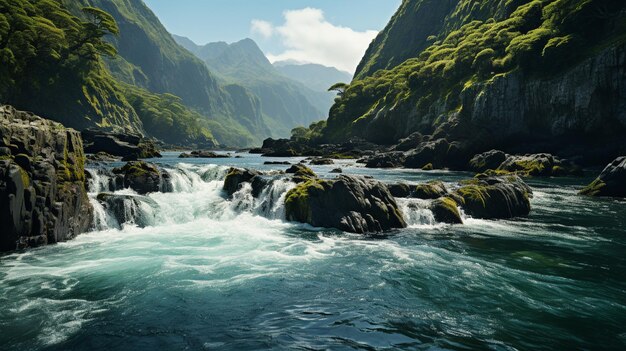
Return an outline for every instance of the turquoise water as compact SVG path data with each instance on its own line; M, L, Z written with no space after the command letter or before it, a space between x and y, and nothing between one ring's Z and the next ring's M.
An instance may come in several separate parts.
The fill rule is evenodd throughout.
M411 224L409 228L370 238L284 222L280 198L293 185L278 181L260 200L254 200L243 190L232 200L225 200L220 190L226 166L234 164L265 170L287 168L261 165L266 160L250 154L241 159L187 160L181 165L173 153L158 161L177 171L175 193L150 195L153 206L142 210L150 225L144 229L127 223L120 231L100 217L100 231L84 234L71 242L2 256L0 266L0 350L210 350L307 349L518 350L626 350L626 203L615 200L578 197L575 191L590 179L531 180L535 194L530 218L508 221L489 221L466 218L463 226L436 225L427 211L400 203ZM371 175L384 181L406 180L414 183L439 178L451 184L470 175L461 173L363 169L344 161L344 173ZM338 165L314 167L322 176Z

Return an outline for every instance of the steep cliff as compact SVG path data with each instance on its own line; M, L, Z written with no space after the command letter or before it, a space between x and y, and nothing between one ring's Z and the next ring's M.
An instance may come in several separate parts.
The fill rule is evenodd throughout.
M417 131L434 139L446 138L450 141L459 141L467 153L495 147L521 152L546 151L575 155L584 152L592 159L588 145L609 158L624 146L626 104L624 51L626 43L626 2L614 0L524 0L502 2L494 0L478 3L464 0L439 2L412 0L405 0L391 23L373 43L361 65L358 77L352 82L332 109L325 134L329 141L340 141L352 136L359 136L376 143L391 144ZM438 24L430 30L416 28L410 49L393 49L408 34L404 31L415 17L434 12ZM420 40L429 32L428 45ZM378 67L387 68L373 72Z
M91 224L91 215L92 209L85 189L84 156L80 133L55 122L38 117L30 113L18 111L8 106L1 106L0 111L0 224L0 251L7 251L65 241L88 230Z

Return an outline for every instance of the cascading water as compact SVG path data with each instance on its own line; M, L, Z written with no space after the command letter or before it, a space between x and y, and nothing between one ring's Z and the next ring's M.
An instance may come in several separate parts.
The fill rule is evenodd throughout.
M120 189L114 176L106 169L90 169L89 194L95 209L95 231L57 245L0 256L0 350L90 350L184 349L195 350L228 349L472 349L517 350L563 349L620 350L626 345L625 259L626 211L622 201L589 199L575 195L579 187L590 180L549 179L534 183L533 210L529 218L499 221L464 218L465 225L437 225L426 201L415 199L396 199L410 227L381 237L369 237L284 222L284 196L295 184L272 172L282 167L266 165L261 157L242 153L241 158L208 161L222 165L205 165L202 160L187 160L182 164L174 152L157 161L167 170L172 191L139 195L128 189ZM421 183L433 180L433 172L368 169L342 163L343 173L368 175L387 182ZM262 170L265 174L259 184L245 185L230 198L221 190L230 166ZM462 173L446 172L435 176L451 186L468 177ZM325 176L335 166L313 166L314 171Z
M223 182L229 167L210 165L198 166L186 164L179 164L163 170L168 173L172 192L166 193L156 193L140 196L130 189L111 191L111 176L106 169L88 169L91 176L88 184L91 203L94 207L94 230L103 230L115 228L119 229L124 225L137 225L141 227L172 223L182 224L203 217L217 219L231 219L244 213L256 215L271 219L284 219L284 199L288 191L296 184L284 178L276 177L267 180L259 194L255 198L251 184L245 183L229 200L222 190Z

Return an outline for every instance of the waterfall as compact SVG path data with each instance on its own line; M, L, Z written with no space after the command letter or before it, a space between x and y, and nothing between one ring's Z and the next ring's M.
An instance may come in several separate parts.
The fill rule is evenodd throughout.
M433 226L437 224L433 214L429 207L431 201L411 198L400 198L396 200L400 208L409 227L429 226Z
M246 214L264 217L268 219L285 219L284 200L287 192L296 185L282 176L270 175L263 179L256 191L250 183L243 183L240 189L229 199L222 189L229 167L214 165L194 165L182 163L162 171L167 172L170 192L153 193L142 196L130 189L115 190L112 182L113 176L108 169L89 169L90 178L88 183L90 200L94 208L94 230L121 229L125 226L149 227L164 224L184 224L200 218L222 220L232 219L242 214Z

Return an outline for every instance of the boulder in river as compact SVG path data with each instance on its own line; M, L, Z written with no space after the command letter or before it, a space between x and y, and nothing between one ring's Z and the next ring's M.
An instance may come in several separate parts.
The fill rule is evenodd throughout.
M225 179L223 188L229 196L231 196L240 189L242 183L246 182L250 182L252 179L261 174L260 172L254 170L232 167L229 171Z
M385 185L379 181L356 176L342 175L332 180L325 180L314 178L302 183L288 192L285 202L286 216L288 220L311 224L317 227L328 227L354 233L376 233L390 230L396 228L405 228L406 224L395 200Z
M475 155L470 161L468 166L469 170L478 173L483 173L489 170L493 170L498 169L503 162L508 158L508 155L502 151L498 150L491 150L489 151Z
M161 171L156 165L142 161L130 161L122 167L113 169L113 173L119 176L123 177L123 183L124 187L133 189L140 194L145 194L153 192L166 192L170 191L169 186L169 175L166 171Z
M85 187L84 156L82 140L79 132L66 128L59 123L44 119L27 112L19 111L9 106L1 106L0 111L0 251L7 251L59 242L68 240L89 229L91 225L93 208L90 204Z
M453 194L467 214L475 218L490 219L506 219L527 216L531 211L530 198L532 195L532 190L524 183L522 179L515 175L502 176L502 177L478 175L478 177L466 182Z
M455 224L464 224L459 211L458 206L456 201L450 197L442 197L435 200L430 204L430 208L433 213L435 220L440 223Z
M330 165L334 164L334 161L332 159L326 158L315 158L310 161L311 166L312 165Z
M285 171L288 174L293 174L293 181L297 183L301 183L309 180L317 178L317 176L311 169L304 165L300 164L295 164Z
M581 174L581 169L572 163L566 160L562 160L550 154L544 154L516 155L508 156L496 169L496 174L499 172L509 172L524 176L542 176L547 177L554 176L577 175Z
M621 156L609 164L594 181L581 191L580 194L589 196L608 197L626 197L626 156Z
M397 168L402 167L406 159L406 157L403 152L389 152L387 153L383 153L377 154L367 158L365 162L367 168Z

